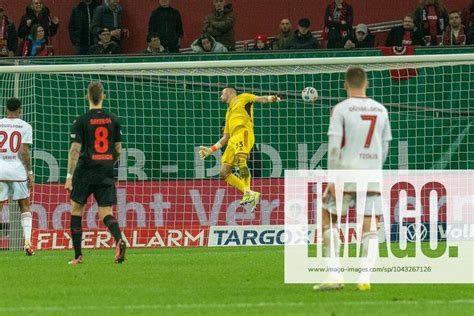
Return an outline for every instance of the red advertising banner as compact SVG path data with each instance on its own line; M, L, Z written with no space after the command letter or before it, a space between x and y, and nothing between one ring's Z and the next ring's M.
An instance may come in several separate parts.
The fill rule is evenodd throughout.
M150 228L140 229L132 229L126 228L122 230L122 235L129 247L136 248L153 248L176 247L200 247L207 246L208 242L209 228L177 229L168 229L164 228L154 229ZM69 230L35 230L33 234L33 243L37 250L51 250L72 249L72 240ZM114 239L107 230L86 230L83 232L82 249L114 248Z
M270 225L283 224L284 218L283 210L284 184L284 179L263 179L253 181L253 189L262 193L262 200L258 210L255 214L251 214L249 206L244 208L239 205L242 194L223 181L217 180L161 181L135 182L117 182L117 204L114 208L114 212L121 227L133 229L142 228L186 228L200 226L233 225ZM31 208L34 215L34 227L43 230L60 230L69 228L69 216L70 210L69 197L61 184L52 184L48 185L35 185ZM91 197L82 221L84 229L106 229L97 214L98 208Z

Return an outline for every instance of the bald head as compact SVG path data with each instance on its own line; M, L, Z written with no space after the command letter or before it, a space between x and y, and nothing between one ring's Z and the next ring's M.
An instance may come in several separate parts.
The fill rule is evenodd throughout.
M237 92L235 88L233 87L227 87L222 90L220 98L221 102L229 104L233 98L237 95Z

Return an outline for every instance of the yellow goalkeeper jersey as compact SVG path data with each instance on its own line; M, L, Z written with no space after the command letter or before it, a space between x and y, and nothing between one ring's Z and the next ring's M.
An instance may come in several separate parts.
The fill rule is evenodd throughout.
M242 129L247 129L253 133L253 105L257 96L250 94L245 93L239 95L232 99L228 107L226 115L226 121L224 131L223 132L229 134L231 138L235 134Z

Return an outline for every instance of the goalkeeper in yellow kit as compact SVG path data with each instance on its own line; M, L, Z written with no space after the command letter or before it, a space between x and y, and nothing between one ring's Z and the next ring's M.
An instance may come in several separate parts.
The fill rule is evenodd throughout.
M222 157L222 161L220 175L226 182L236 188L244 194L240 204L243 205L250 203L252 207L251 211L254 213L260 201L261 194L251 190L251 176L247 165L247 161L255 141L254 130L253 103L270 103L282 100L279 96L258 96L246 93L238 95L235 88L231 87L227 87L221 91L220 100L228 105L225 122L224 135L216 144L211 147L201 146L199 152L201 159L204 159L211 154L227 144L226 149ZM239 169L240 178L232 173L234 166Z

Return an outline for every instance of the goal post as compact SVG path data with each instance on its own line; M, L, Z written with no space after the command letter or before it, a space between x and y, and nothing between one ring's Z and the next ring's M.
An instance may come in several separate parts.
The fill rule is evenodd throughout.
M349 65L358 65L367 70L370 82L368 95L387 106L394 136L385 169L474 169L474 118L474 54L447 55L278 59L114 64L34 65L4 66L0 69L2 104L11 96L18 95L23 103L23 118L32 125L34 134L33 157L36 184L32 196L32 210L34 214L34 246L39 249L67 249L71 247L69 231L69 200L63 185L65 180L70 130L74 119L88 110L85 95L89 81L96 80L103 82L107 98L103 106L118 115L122 125L124 150L117 172L117 189L118 205L113 209L131 247L223 246L232 245L278 244L283 223L283 170L288 169L307 169L326 168L327 132L331 107L346 98L343 84L345 71ZM204 162L199 159L197 148L201 145L213 145L220 137L227 106L219 102L219 90L230 85L236 87L238 91L264 95L281 92L285 99L278 104L254 105L256 145L250 164L254 189L263 195L262 203L255 214L238 206L241 194L219 179L220 151ZM110 247L113 240L97 217L97 206L90 200L83 219L85 249ZM302 102L301 91L308 86L316 87L320 96L315 104ZM12 239L13 234L0 231L0 247L15 249ZM20 230L19 222L9 224L10 230ZM15 210L10 203L10 208L3 207L3 218L8 209Z

